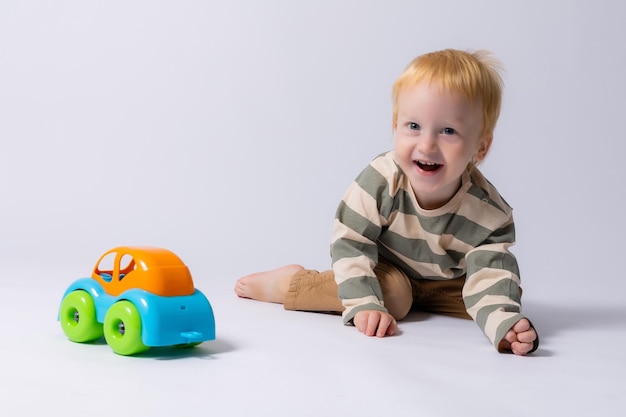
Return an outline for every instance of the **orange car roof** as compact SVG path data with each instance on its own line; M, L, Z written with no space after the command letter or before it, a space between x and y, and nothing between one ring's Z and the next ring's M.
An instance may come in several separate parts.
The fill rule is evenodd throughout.
M129 254L137 261L143 260L149 264L158 267L167 266L184 265L184 262L174 253L166 249L147 246L119 246L106 252L108 253L115 252L120 253Z

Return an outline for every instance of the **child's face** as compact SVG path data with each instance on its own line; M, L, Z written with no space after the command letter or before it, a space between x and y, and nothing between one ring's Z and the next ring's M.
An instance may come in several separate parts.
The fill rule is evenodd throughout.
M459 189L462 174L473 157L478 161L485 156L491 143L491 135L482 136L482 107L480 102L470 102L459 94L441 92L436 85L421 83L400 93L398 99L398 112L395 147L397 162L406 174L421 206L426 209L432 209L440 207L448 202Z

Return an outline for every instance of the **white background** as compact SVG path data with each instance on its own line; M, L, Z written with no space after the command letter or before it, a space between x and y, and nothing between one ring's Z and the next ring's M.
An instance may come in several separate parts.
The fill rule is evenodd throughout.
M157 415L428 415L619 415L624 406L626 321L623 237L626 231L623 212L626 139L623 129L626 91L626 3L617 0L559 1L243 1L4 1L0 3L0 292L5 298L1 308L0 358L1 374L0 408L12 415L79 415L86 406L93 415L128 414ZM530 359L497 354L471 322L417 315L401 325L402 336L380 340L366 339L335 317L282 311L279 306L237 299L231 290L238 276L296 261L314 269L328 269L330 229L335 208L346 187L372 157L392 147L390 86L415 55L448 48L491 50L505 66L504 105L491 153L481 168L515 209L525 309L542 334L542 348ZM106 345L76 345L66 340L55 319L61 295L72 280L89 274L100 253L114 246L135 244L168 247L188 263L196 283L215 305L219 339L184 354L165 349L139 359L114 356Z

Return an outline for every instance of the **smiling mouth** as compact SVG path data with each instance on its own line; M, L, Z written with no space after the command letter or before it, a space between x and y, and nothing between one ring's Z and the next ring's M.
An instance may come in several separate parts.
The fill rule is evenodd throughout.
M413 162L421 169L428 172L432 172L436 171L442 167L443 165L436 163L427 162L418 160Z

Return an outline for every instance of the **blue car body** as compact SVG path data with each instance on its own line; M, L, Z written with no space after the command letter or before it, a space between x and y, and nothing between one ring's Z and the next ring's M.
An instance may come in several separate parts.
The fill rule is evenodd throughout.
M131 302L137 309L141 317L142 323L142 340L145 345L153 347L197 343L215 339L215 322L213 310L206 296L196 288L192 294L183 296L160 296L141 289L130 289L117 296L108 295L100 283L91 278L82 278L75 281L65 292L63 298L73 291L83 290L89 293L95 302L97 321L103 324L107 312L114 303L124 300Z

